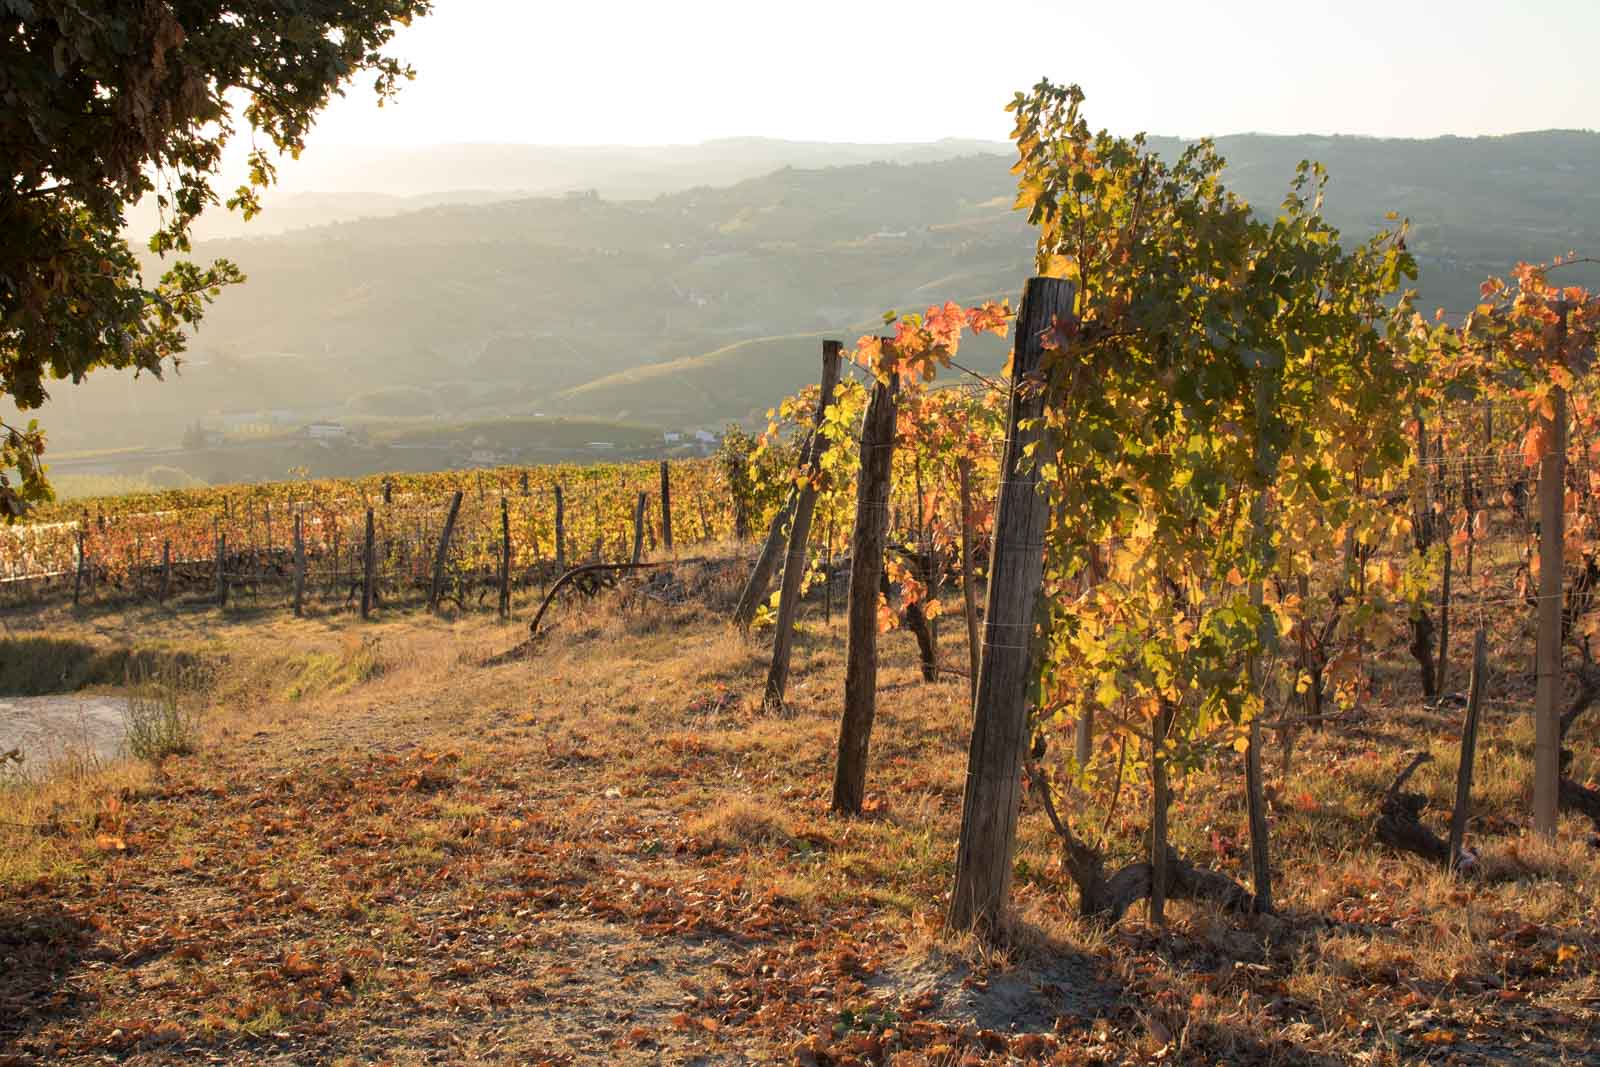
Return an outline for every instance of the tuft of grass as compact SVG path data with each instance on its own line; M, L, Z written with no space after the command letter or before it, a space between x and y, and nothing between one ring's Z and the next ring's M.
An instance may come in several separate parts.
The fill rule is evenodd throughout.
M746 799L733 799L722 803L685 824L685 830L709 849L744 850L762 847L791 848L797 840L784 814L760 806Z
M385 670L381 640L370 634L356 639L347 639L339 651L312 653L306 656L295 679L289 685L284 695L289 701L300 701L312 695L336 695L378 677Z
M129 668L127 704L124 714L126 748L133 757L153 763L159 763L169 756L191 755L198 746L200 722L193 695L199 687L193 671L169 663L153 669L136 663Z

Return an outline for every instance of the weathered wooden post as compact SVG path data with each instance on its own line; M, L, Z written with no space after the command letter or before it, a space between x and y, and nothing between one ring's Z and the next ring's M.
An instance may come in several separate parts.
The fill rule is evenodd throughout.
M81 524L76 533L77 560L74 575L73 602L75 607L79 605L87 558L85 546L85 531Z
M661 460L660 465L660 497L662 532L662 548L669 553L673 550L672 518L669 465L667 460Z
M1534 829L1541 835L1553 838L1558 824L1560 727L1558 705L1562 684L1562 609L1564 566L1564 480L1567 439L1566 391L1558 385L1551 385L1552 415L1542 419L1548 448L1540 462L1539 589L1534 790ZM1558 316L1550 360L1553 364L1564 363L1568 306L1563 302L1557 305Z
M457 489L453 494L451 503L435 554L428 606L430 612L437 611L438 602L443 590L445 568L447 561L450 542L463 497L463 492Z
M554 549L557 572L566 572L566 548L564 498L562 485L555 485L554 490L554 500L555 514L554 518L555 538L555 544Z
M1149 898L1149 921L1156 926L1163 925L1168 879L1168 819L1171 795L1165 746L1175 715L1175 707L1163 698L1153 726L1150 770L1152 785L1152 813L1150 839L1151 871L1151 890Z
M1453 872L1459 870L1465 831L1470 814L1470 798L1483 688L1487 672L1487 641L1485 629L1481 625L1475 633L1473 661L1469 682L1467 706L1462 729L1456 791L1448 842L1448 868Z
M375 587L375 536L374 511L372 507L367 507L365 517L365 535L362 560L363 572L361 610L361 616L364 620L369 618L374 599Z
M162 564L162 572L158 602L163 603L170 597L171 575L171 543L169 539L163 541Z
M648 495L646 491L640 490L637 495L633 526L633 544L632 561L635 565L641 562L644 549L645 518L648 500Z
M525 470L520 471L520 492L522 496L526 497L530 494L529 479L529 473Z
M741 629L747 629L752 623L756 610L765 597L782 550L786 543L784 533L793 514L799 491L791 487L784 501L772 518L762 549L743 590L733 618L735 625Z
M886 381L876 382L865 413L861 435L861 458L847 607L847 652L844 701L832 798L832 811L844 814L860 814L864 798L869 744L875 712L879 591L887 531L890 483L898 403L898 374L891 373Z
M780 595L773 651L764 697L764 706L769 710L782 709L792 655L793 625L798 612L802 581L807 567L807 542L818 493L817 483L821 475L821 462L827 441L821 431L834 397L840 374L842 343L826 339L822 344L821 388L808 453L804 458L805 480L800 486L790 533Z
M1263 739L1259 719L1253 717L1249 724L1245 757L1246 810L1250 844L1255 911L1263 913L1271 912L1270 834L1262 764ZM1258 481L1251 504L1252 548L1259 559L1269 536L1266 524L1266 488L1274 473L1268 453L1262 446L1269 410L1275 401L1270 383L1258 369L1254 396L1257 445L1255 449L1254 466ZM1248 658L1247 669L1252 692L1259 692L1261 685L1260 660L1253 654ZM1257 576L1250 582L1249 595L1252 606L1261 612L1264 602L1263 581ZM1165 836L1163 832L1160 843L1160 852L1152 857L1153 865L1165 871ZM1152 894L1152 914L1160 918ZM1163 809L1160 814L1163 825L1167 814Z
M383 504L390 505L392 501L393 482L392 479L385 477L382 483Z
M295 516L294 533L293 611L296 616L303 616L303 599L306 576L306 558L303 527L303 513L298 511Z
M1450 631L1452 583L1452 564L1454 552L1452 540L1447 529L1444 541L1444 556L1442 578L1440 613L1440 630L1436 669L1436 691L1442 699L1446 693L1446 686L1448 679L1448 663Z
M969 458L963 458L958 461L958 475L961 540L961 561L964 609L969 655L969 701L975 701L980 667L980 642L973 560L973 516L971 498L971 484L972 464Z
M1039 457L1029 457L1042 443L1043 392L1022 390L1023 381L1037 372L1044 352L1043 337L1056 321L1072 316L1074 287L1064 279L1030 278L1017 315L1007 429L996 510L978 687L948 925L955 929L996 930L1008 902L1021 786L1021 764L1027 740L1026 690L1032 675L1032 643L1037 595L1043 578L1043 542L1047 517L1046 500L1038 485Z
M219 608L226 606L227 601L228 587L226 571L226 537L218 522L216 532L216 557L215 590Z
M508 500L502 495L501 502L501 526L502 538L499 583L499 614L502 619L509 618L511 606L511 589L510 585L511 563L511 539Z

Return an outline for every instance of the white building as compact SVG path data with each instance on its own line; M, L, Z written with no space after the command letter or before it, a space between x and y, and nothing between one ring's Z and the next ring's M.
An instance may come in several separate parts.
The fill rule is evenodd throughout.
M306 436L311 440L318 441L341 441L348 440L350 436L348 429L342 423L330 422L312 422L305 427Z

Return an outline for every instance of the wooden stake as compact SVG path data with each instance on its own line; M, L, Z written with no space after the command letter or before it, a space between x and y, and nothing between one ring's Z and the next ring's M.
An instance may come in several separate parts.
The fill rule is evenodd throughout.
M1046 500L1038 485L1040 462L1045 454L1042 391L1023 391L1019 385L1038 371L1044 352L1042 338L1055 322L1068 320L1072 314L1075 287L1065 279L1030 278L1018 313L1006 442L1000 477L983 634L983 647L948 924L955 931L976 928L988 935L997 932L1008 902L1021 788L1021 765L1028 739L1027 689L1033 675L1033 634L1038 594L1043 578L1043 542L1047 517Z
M1258 913L1272 912L1269 824L1267 815L1262 764L1262 734L1258 718L1249 723L1245 757L1247 818L1251 847L1254 905ZM1259 482L1251 502L1252 542L1258 559L1264 553L1262 547L1269 535L1266 526L1266 486L1274 472L1265 453L1259 446L1273 399L1270 382L1258 370L1254 396L1257 444L1254 463ZM1259 695L1261 687L1259 659L1252 654L1246 663L1251 690ZM1259 577L1251 582L1249 593L1252 605L1260 612L1264 602L1263 584ZM1165 841L1158 862L1165 864ZM1164 831L1165 810L1161 814Z
M77 557L74 581L73 598L73 603L75 607L79 605L87 558L85 548L85 532L81 524L76 534L77 552Z
M1168 865L1168 816L1170 805L1170 791L1165 750L1165 742L1174 717L1174 710L1171 704L1163 700L1155 722L1152 743L1151 773L1153 794L1152 798L1151 851L1151 893L1149 899L1149 916L1151 924L1164 926L1164 907L1167 895Z
M1540 501L1539 554L1540 559L1537 663L1534 804L1534 829L1543 836L1554 837L1558 822L1560 733L1558 703L1562 682L1562 624L1565 456L1567 435L1565 390L1553 384L1551 391L1553 417L1544 420L1548 450L1541 460L1538 490ZM1551 362L1562 363L1566 337L1567 308L1564 302L1559 305Z
M510 618L511 608L511 591L510 580L512 551L508 501L503 495L500 502L501 508L501 527L502 537L499 582L499 602L498 607L500 619Z
M637 496L633 526L633 544L632 561L635 565L641 562L644 550L645 515L648 502L648 495L646 491L640 490Z
M1476 744L1483 690L1487 677L1487 640L1484 628L1480 626L1476 631L1467 706L1462 728L1456 792L1448 843L1448 868L1454 872L1460 869L1461 850L1470 813L1470 797Z
M1447 530L1445 539L1440 608L1440 631L1438 655L1436 667L1437 678L1436 691L1442 699L1445 694L1448 675L1448 655L1449 651L1453 547Z
M227 602L228 585L225 567L226 555L226 535L221 531L219 523L216 534L216 564L215 583L217 603L220 608L225 607Z
M662 531L662 548L670 554L673 550L672 513L670 483L670 470L668 461L662 460L660 464L660 496Z
M799 490L787 548L785 567L781 583L773 651L764 697L764 706L769 710L779 710L783 705L792 653L793 626L798 610L802 582L808 563L807 544L818 492L816 484L821 475L821 463L826 444L822 429L839 380L842 348L841 342L826 339L822 344L821 387L805 467L806 477ZM666 464L662 464L664 487Z
M972 464L970 459L963 458L958 461L958 474L961 540L961 563L965 620L968 640L970 701L975 701L980 670L981 648L973 560L973 515L971 497L971 482Z
M555 515L554 519L555 531L555 544L554 548L557 572L566 572L566 548L564 498L562 485L555 485L554 492Z
M861 434L861 459L847 607L848 638L843 709L831 809L842 814L860 814L864 797L869 743L875 711L879 593L885 547L897 405L898 377L892 373L888 381L875 384L864 418Z
M362 561L363 565L363 576L361 610L361 618L368 619L373 605L375 590L375 529L373 508L367 507L365 518L365 536Z
M784 534L797 502L799 492L791 487L784 502L773 516L761 551L743 590L733 618L734 624L742 630L750 626L761 601L765 599L772 575L786 542Z
M303 616L303 600L306 577L306 557L303 527L303 512L296 511L294 525L294 540L293 611L296 616Z
M445 566L447 561L450 542L463 497L462 490L455 490L452 500L436 550L428 606L430 612L437 611L438 602L443 590Z
M159 598L159 603L165 603L170 594L171 576L171 543L169 539L163 541L162 566L162 573Z

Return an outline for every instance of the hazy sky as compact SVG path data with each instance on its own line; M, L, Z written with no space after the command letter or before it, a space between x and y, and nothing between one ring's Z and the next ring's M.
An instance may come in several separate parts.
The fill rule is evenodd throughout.
M1010 130L1003 103L1043 75L1084 86L1091 125L1128 133L1338 132L1396 136L1468 135L1556 127L1600 128L1600 0L1147 0L1117 3L858 0L776 4L766 0L693 0L557 4L520 0L436 0L436 12L399 35L394 49L419 71L396 106L377 111L363 85L327 112L311 145L470 142L661 144L742 135L824 140L910 141L952 136L1004 139Z

